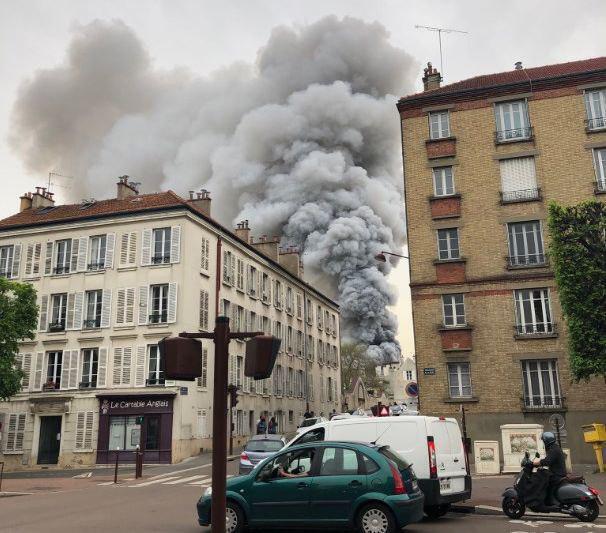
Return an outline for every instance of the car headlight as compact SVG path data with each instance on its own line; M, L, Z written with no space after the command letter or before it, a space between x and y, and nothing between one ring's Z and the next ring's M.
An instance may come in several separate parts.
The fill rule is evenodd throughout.
M204 496L206 496L210 497L212 494L212 487L207 487L204 493Z

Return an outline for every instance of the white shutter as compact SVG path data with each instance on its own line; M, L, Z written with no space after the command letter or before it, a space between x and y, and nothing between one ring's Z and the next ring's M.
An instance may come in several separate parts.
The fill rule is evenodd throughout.
M180 254L181 232L181 226L172 226L171 231L170 263L180 263Z
M122 379L123 355L124 348L120 347L115 347L113 354L113 365L112 384L116 386L120 386Z
M30 386L31 390L36 391L41 389L43 381L44 360L45 352L37 352L34 357L34 360L32 366L32 373L30 379Z
M202 236L201 245L201 262L200 266L202 271L208 271L209 267L209 253L210 251L209 240L203 237Z
M144 229L142 232L142 241L141 264L142 266L146 266L151 264L151 257L152 235L152 229Z
M88 266L87 264L88 254L88 243L89 237L80 237L79 240L78 256L77 265L77 271L80 272L86 271Z
M133 355L132 351L132 347L124 347L123 350L121 380L122 385L130 386L132 380L131 377L131 371Z
M135 288L126 288L125 310L124 321L126 325L134 325L134 312L135 292Z
M45 261L45 266L44 275L52 275L52 264L53 260L54 242L49 240L46 244Z
M177 283L172 282L169 283L168 300L168 311L167 322L172 323L176 322L177 306Z
M85 427L84 448L88 450L93 450L93 432L94 412L91 411L86 413Z
M67 259L70 272L75 272L78 270L79 242L80 244L79 238L71 239L71 250L70 248L71 257Z
M22 354L21 361L21 370L25 373L22 379L21 386L22 390L25 391L29 390L30 384L30 378L32 367L32 353L26 353Z
M27 414L23 413L11 413L9 417L7 432L6 451L23 451L23 446L24 434Z
M101 347L98 352L97 380L97 387L102 388L106 386L107 364L108 349Z
M118 288L116 296L116 318L115 323L117 326L122 325L126 322L125 318L126 310L126 296L127 288Z
M208 329L209 323L209 295L208 291L200 290L200 299L199 303L200 307L199 328L205 331L209 330Z
M138 325L144 325L148 323L148 307L149 289L149 285L143 285L139 287L139 310Z
M120 238L120 251L119 266L126 266L128 263L129 238L130 233L123 233Z
M513 192L537 188L536 187L535 162L533 157L523 157L519 158L500 160L500 168L503 192Z
M137 348L136 362L135 367L135 387L145 387L146 383L146 353L147 349L145 345L139 345Z
M65 329L70 330L74 329L74 313L75 297L75 293L71 292L67 296L67 300L66 323Z
M78 412L77 415L75 437L75 450L82 450L84 447L85 420L86 416L86 412Z
M68 387L71 389L77 389L79 386L79 370L80 350L71 350L71 358L69 374L69 378Z
M111 289L103 289L102 294L102 307L100 327L102 328L106 328L110 326L111 309L112 293Z
M74 300L74 316L73 329L78 330L82 329L83 317L84 296L84 292L76 292Z
M104 263L105 269L112 269L114 260L115 238L116 237L115 233L108 233L106 236L106 243L105 258Z
M33 257L35 245L34 243L27 244L25 255L25 266L24 277L27 278L32 276L33 264Z
M61 382L60 390L64 390L70 388L70 375L72 354L72 350L64 350L62 356Z
M39 331L46 331L48 326L48 314L49 296L44 294L41 298L40 306L39 323Z
M11 274L11 278L18 278L19 276L21 262L21 258L22 244L15 244L13 250L13 260Z

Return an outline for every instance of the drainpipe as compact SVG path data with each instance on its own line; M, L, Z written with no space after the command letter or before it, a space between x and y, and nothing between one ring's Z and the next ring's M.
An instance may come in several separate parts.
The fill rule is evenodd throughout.
M222 241L220 236L218 236L217 243L216 273L215 301L215 318L219 316L220 290L221 285L222 267L222 261L221 257L222 251Z

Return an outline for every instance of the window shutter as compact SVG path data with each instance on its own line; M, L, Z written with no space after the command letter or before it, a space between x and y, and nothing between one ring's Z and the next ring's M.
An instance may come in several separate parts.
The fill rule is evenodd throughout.
M139 310L138 325L146 325L148 321L148 307L149 289L149 285L143 285L139 287Z
M116 304L116 318L115 323L118 327L118 325L124 325L125 321L126 301L126 293L127 289L123 288L117 289Z
M105 263L105 269L112 269L113 267L114 258L115 238L116 237L115 233L108 233L106 236L106 240Z
M74 318L73 329L78 330L82 329L83 316L84 296L84 292L76 292L74 300Z
M75 297L75 293L71 292L67 296L66 326L65 324L66 330L70 330L74 329L74 313Z
M209 267L209 250L210 252L209 240L203 237L202 236L201 245L201 262L200 266L202 271L208 271Z
M103 347L99 348L98 356L97 379L97 387L102 388L106 386L107 364L108 349Z
M113 367L112 384L117 386L121 384L122 380L123 354L123 347L115 347L113 354Z
M36 244L31 243L27 245L25 256L25 266L24 277L31 277L33 269L33 259L34 251Z
M123 350L122 364L121 381L122 385L130 386L131 382L131 377L132 355L132 347L124 347Z
M199 328L205 331L209 330L208 329L209 321L209 295L208 291L200 290L200 307Z
M124 320L126 325L134 325L134 312L135 292L135 288L126 288L125 311L125 316Z
M151 256L152 234L152 229L144 229L142 232L142 240L141 263L142 266L146 266L151 264Z
M44 295L41 297L40 306L39 327L39 331L46 331L48 326L47 322L49 297L48 295Z
M79 238L75 238L71 240L71 256L68 261L70 272L77 272L78 268L79 248L80 242Z
M207 388L208 372L208 351L206 348L202 348L202 354L201 356L202 360L201 364L202 370L198 385L203 388Z
M77 415L76 427L75 438L75 450L82 450L84 447L85 420L86 413L84 412L78 412Z
M45 262L45 266L44 275L52 275L52 265L54 245L54 241L49 241L46 243Z
M88 256L88 243L89 237L80 237L79 242L77 269L78 272L86 271L88 266L87 264Z
M128 258L129 243L129 239L130 233L123 233L120 238L120 253L119 266L125 266L129 263Z
M146 383L146 353L147 347L144 345L139 345L137 348L137 352L135 370L135 387L145 387Z
M71 350L71 358L69 374L69 378L68 387L71 389L77 389L79 386L78 378L79 374L79 368L80 350Z
M235 258L233 254L230 254L230 262L229 269L230 267L231 284L234 285L236 277L235 274Z
M21 354L20 369L25 373L22 379L21 386L22 391L26 391L29 390L30 382L30 377L32 366L31 367L32 359L32 353L24 353L26 354Z
M21 257L22 245L20 244L15 244L13 250L13 260L11 272L11 278L17 278L19 277L21 261Z
M88 450L93 450L93 432L94 416L94 412L91 411L86 413L85 427L84 448Z
M60 388L63 390L70 388L70 375L72 354L72 350L64 350L62 356L61 380L61 384Z
M111 309L112 293L111 289L103 289L102 294L102 307L100 327L102 328L106 328L110 326Z
M512 192L532 189L536 188L535 162L533 157L524 157L502 160L500 162L500 167L503 192Z
M33 378L30 382L32 385L31 390L37 391L41 389L43 381L44 356L44 352L37 352L35 358L35 362L32 366L32 370Z
M172 226L171 231L170 261L172 263L180 263L180 252L181 230L181 226Z
M169 283L168 300L168 307L167 322L172 323L176 322L177 306L177 283L172 282Z
M9 417L6 447L6 451L23 451L23 446L24 434L26 419L26 413L11 413Z

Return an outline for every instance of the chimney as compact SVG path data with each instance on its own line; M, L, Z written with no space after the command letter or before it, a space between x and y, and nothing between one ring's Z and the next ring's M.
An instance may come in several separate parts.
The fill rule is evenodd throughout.
M249 220L244 220L237 224L235 231L235 235L247 243L250 241L250 235Z
M32 208L32 193L28 192L23 194L25 195L20 197L20 207L19 211L22 212L24 211Z
M424 70L424 75L422 79L424 87L424 91L440 88L440 84L442 80L440 73L432 66L431 62L427 62L427 66Z
M31 208L36 209L38 208L54 206L53 192L51 193L44 187L36 187L36 192L31 194ZM24 203L22 198L22 205Z
M299 251L294 248L289 248L285 251L279 253L278 261L280 265L296 277L301 279L302 275L302 264L301 266Z
M129 176L125 175L120 177L117 185L117 199L121 200L138 195L139 192L135 184L128 181Z
M193 205L206 216L209 218L211 217L211 200L209 191L203 189L199 192L189 191L189 197L190 195L189 203Z
M279 257L279 239L276 237L268 240L264 234L256 244L252 239L250 244L259 252L269 258L276 262L279 262L278 255Z
M523 65L521 61L517 61L519 62L515 62L514 68L516 69L514 70L521 70L523 69Z

